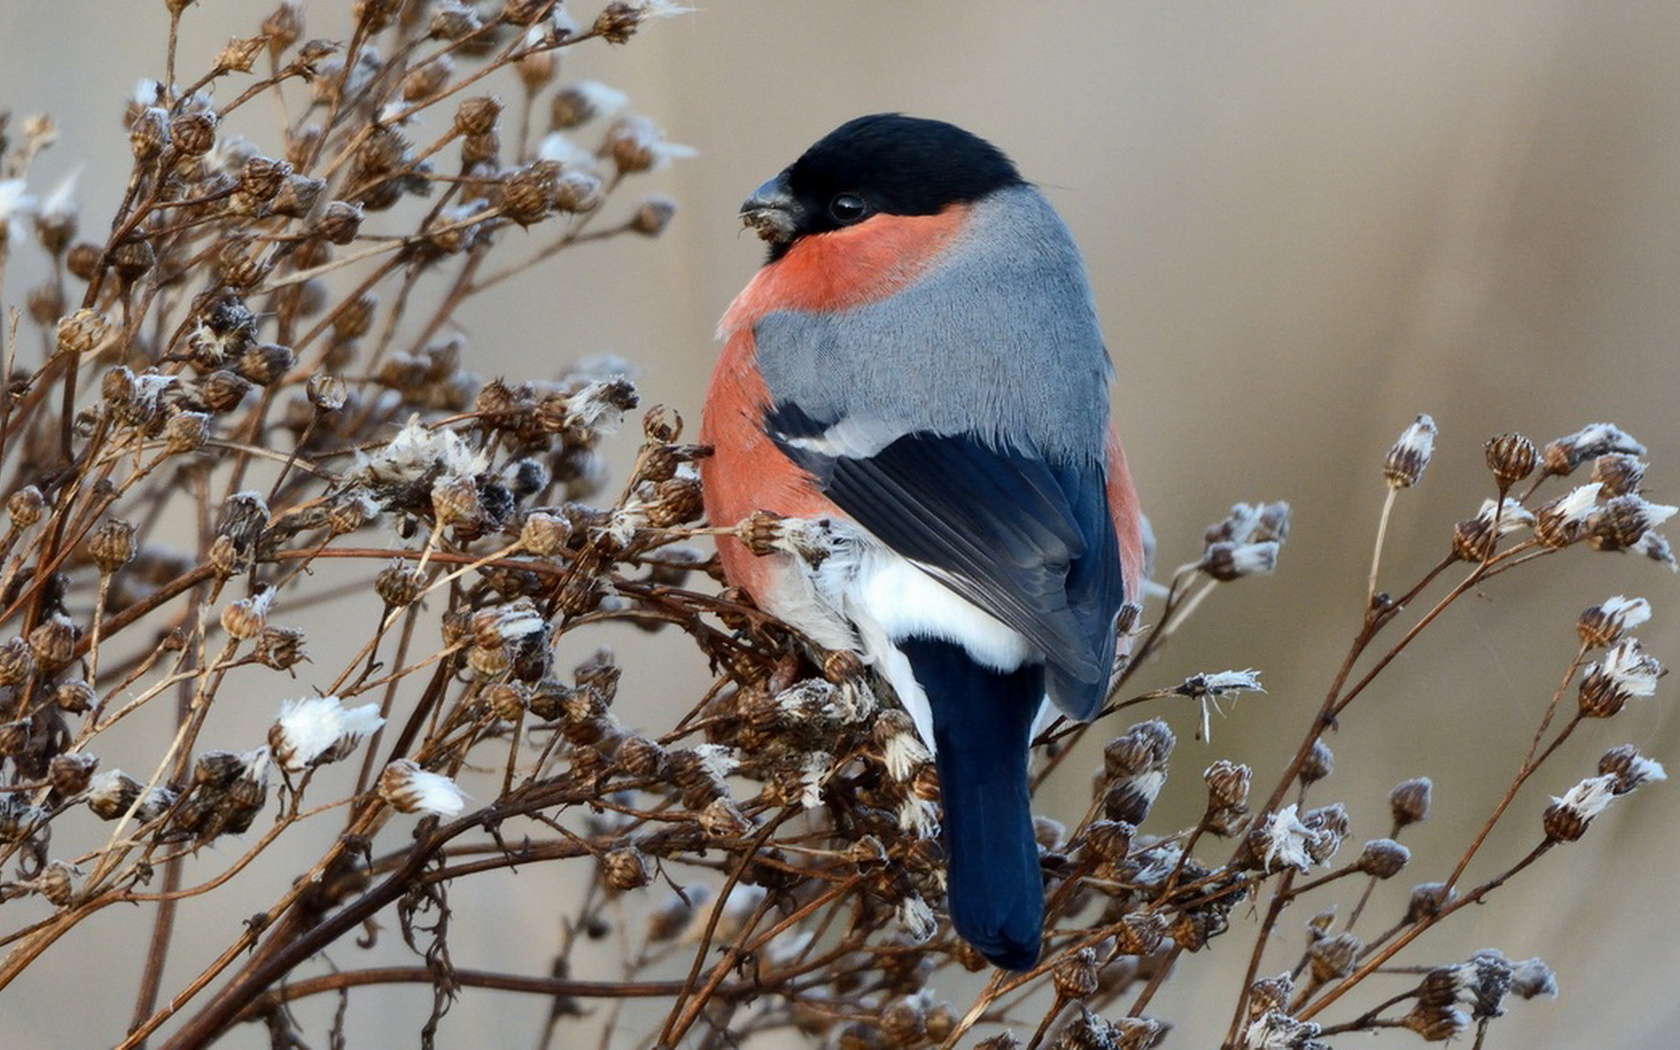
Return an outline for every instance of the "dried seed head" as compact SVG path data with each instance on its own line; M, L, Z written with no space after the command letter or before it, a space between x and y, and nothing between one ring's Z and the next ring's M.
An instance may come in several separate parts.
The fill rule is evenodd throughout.
M423 770L416 762L408 759L398 759L387 766L379 777L378 788L380 797L400 813L422 812L448 818L458 816L465 808L467 797L457 784L447 776Z
M625 891L647 885L651 879L642 853L633 846L623 846L610 851L603 856L601 860L603 878L610 887L619 891Z
M1404 918L1407 923L1414 923L1422 919L1436 917L1442 908L1456 898L1456 891L1439 882L1428 882L1414 885Z
M54 690L53 696L54 702L59 709L69 714L80 714L92 709L96 698L92 688L84 679L69 679L59 683Z
M304 630L297 628L266 626L260 632L253 656L258 662L271 669L287 671L308 659Z
M1646 447L1611 423L1594 423L1572 434L1555 440L1547 445L1542 455L1542 465L1549 475L1569 475L1583 462L1610 453L1621 453L1638 456L1646 454Z
M349 244L357 236L364 215L361 205L340 200L333 200L327 205L310 230L315 235L332 244L341 245Z
M1387 879L1400 872L1410 860L1410 850L1401 844L1391 839L1378 839L1367 842L1355 865L1361 871L1378 879Z
M1203 777L1209 793L1208 809L1241 809L1245 811L1252 771L1246 766L1219 759L1204 772Z
M401 98L406 102L413 103L425 102L441 94L450 83L454 75L454 61L444 54L438 58L412 69L403 79L400 91Z
M34 673L36 662L30 646L22 638L13 638L0 645L0 686L15 686L24 682Z
M1666 779L1666 772L1661 764L1643 756L1631 745L1624 745L1606 752L1601 758L1598 767L1599 775L1611 775L1616 779L1612 790L1615 795L1626 794L1648 782Z
M512 221L523 226L529 226L545 219L554 206L559 165L554 162L540 160L526 167L517 169L502 179L500 198L501 212Z
M1617 777L1613 774L1602 774L1580 782L1559 798L1554 798L1543 815L1543 827L1549 840L1560 842L1572 842L1581 838L1593 819L1605 809L1616 796Z
M103 315L88 309L79 309L74 313L60 319L57 325L57 346L61 352L77 355L87 354L99 348L109 336L112 330L111 324Z
M1578 541L1587 533L1590 522L1597 510L1597 500L1602 486L1597 483L1589 483L1545 504L1535 514L1534 537L1547 547L1560 548Z
M305 25L300 0L282 0L278 6L263 23L262 31L271 53L276 58L301 37Z
M168 135L171 146L184 156L195 157L207 154L215 144L215 134L218 123L217 115L207 109L175 115L168 123Z
M471 477L460 475L441 477L431 488L431 499L437 522L443 527L475 528L484 521L485 511L480 499L476 481Z
M1538 463L1539 453L1533 442L1520 434L1506 433L1489 439L1484 447L1487 464L1503 490L1531 475Z
M1623 453L1608 453L1595 458L1590 480L1602 484L1601 493L1606 497L1636 495L1639 491L1647 468L1645 463L1636 456Z
M164 433L165 448L169 454L178 455L194 452L202 448L209 439L211 429L209 416L205 413L182 411L171 416L165 426Z
M1652 504L1637 495L1622 495L1609 499L1589 523L1590 530L1589 541L1591 546L1600 550L1624 550L1636 548L1646 533L1670 519L1680 508L1670 505Z
M296 353L289 347L273 344L259 344L246 349L234 364L235 372L259 386L268 386L284 377L296 364Z
M99 761L97 756L84 752L69 752L54 756L48 763L48 779L59 796L66 798L78 795L88 788Z
M556 210L568 213L585 213L595 210L603 203L605 196L601 179L590 172L566 169L562 171L554 185L554 206Z
M207 553L207 559L220 578L227 579L243 571L252 564L252 549L248 546L242 546L226 535L216 537Z
M96 246L86 242L80 242L71 247L65 258L66 268L71 275L83 281L90 281L100 269L103 259L103 250Z
M1096 953L1090 948L1084 948L1057 962L1052 972L1052 982L1059 999L1065 1001L1082 1001L1097 991L1099 983Z
M1218 542L1207 545L1198 568L1213 579L1223 582L1229 582L1250 575L1268 575L1275 571L1279 552L1279 544L1273 541L1250 543L1238 543Z
M0 757L10 757L22 754L30 744L32 719L26 717L0 723ZM0 807L16 799L15 795L0 796Z
M376 594L391 608L405 607L417 599L424 587L425 579L422 573L399 561L394 561L377 575L375 583Z
M629 226L633 231L645 236L656 237L663 233L676 212L677 205L673 199L662 195L652 195L643 199L630 221Z
M278 720L270 728L268 736L275 760L288 772L299 772L313 765L335 761L347 756L361 740L375 731L384 723L377 704L368 704L347 710L337 696L313 696L283 702Z
M1302 765L1299 777L1303 784L1312 784L1329 776L1334 769L1334 756L1329 746L1320 739L1315 741L1311 750Z
M480 96L464 100L457 109L454 120L455 131L464 136L485 135L494 131L503 106L500 100L489 96Z
M43 671L50 672L68 665L75 657L75 647L81 633L80 628L68 617L61 614L55 614L34 628L28 635L28 643L31 651Z
M1430 415L1420 415L1399 437L1386 456L1383 471L1389 486L1394 489L1410 487L1416 484L1431 459L1437 427Z
M527 514L521 529L520 539L521 545L534 554L545 557L551 557L563 551L572 533L571 523L564 515L544 510L534 510Z
M1164 770L1176 743L1176 738L1165 722L1157 719L1133 725L1126 733L1112 741L1104 749L1105 774L1110 778L1131 777Z
M199 385L200 396L211 411L220 414L230 412L238 408L254 385L250 382L229 369L217 369L204 378Z
M113 248L110 256L112 268L123 282L131 283L137 280L152 269L156 262L156 252L150 241L130 239Z
M348 397L348 385L342 378L317 372L308 379L306 387L306 395L311 405L318 411L325 413L337 412L344 407Z
M1645 599L1618 595L1585 610L1578 619L1577 630L1583 645L1592 648L1606 647L1618 641L1624 631L1638 627L1650 619L1651 607Z
M1638 640L1630 636L1623 638L1608 650L1600 662L1588 666L1581 680L1578 700L1580 713L1586 717L1610 717L1620 712L1629 699L1654 696L1657 681L1666 671L1654 657L1644 653Z
M459 41L480 31L483 27L483 23L476 10L471 5L450 0L443 0L435 6L428 27L428 33L432 38L454 41Z
M268 611L272 603L275 591L271 588L254 597L237 600L224 607L221 614L221 624L231 639L245 640L255 637L266 627Z
M90 556L103 575L110 576L132 560L136 551L135 528L130 522L110 518L98 527L89 538L88 549Z
M46 500L40 489L33 485L25 485L14 492L7 500L7 508L13 529L26 529L37 523L44 514L46 507Z
M142 110L129 126L130 147L134 156L139 161L149 161L159 154L170 137L170 122L168 113L165 109L153 106Z
M692 156L694 152L691 148L666 142L663 130L650 120L641 116L632 114L619 117L609 130L602 148L604 154L612 159L620 177L650 170L664 165L674 158ZM609 9L626 5L614 4Z
M1430 815L1432 796L1432 782L1427 776L1402 782L1392 789L1389 798L1391 812L1396 829L1426 820Z
M94 777L89 785L86 800L89 807L101 820L112 820L123 816L140 796L143 784L119 770L112 770Z
M1476 562L1490 558L1496 549L1498 538L1520 528L1532 526L1536 518L1516 500L1507 498L1501 502L1485 500L1477 517L1460 521L1455 525L1452 543L1454 555L1462 560Z

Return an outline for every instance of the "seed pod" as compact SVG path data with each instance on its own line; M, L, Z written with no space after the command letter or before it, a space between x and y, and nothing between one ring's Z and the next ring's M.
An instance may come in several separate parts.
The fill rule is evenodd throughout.
M97 528L90 537L88 547L89 554L103 575L109 576L120 569L133 559L136 550L135 529L131 523L116 519L109 519Z
M202 110L177 115L168 122L168 133L170 144L181 154L191 157L203 156L215 145L215 136L218 120L213 112Z
M33 485L25 485L17 490L8 498L7 509L11 519L12 526L17 529L25 529L37 523L45 513L46 501L40 489Z

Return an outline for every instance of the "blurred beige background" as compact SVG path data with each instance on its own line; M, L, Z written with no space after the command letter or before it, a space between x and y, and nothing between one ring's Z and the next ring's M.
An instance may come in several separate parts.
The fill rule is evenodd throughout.
M1276 579L1245 581L1216 596L1149 678L1158 685L1190 671L1258 666L1270 691L1215 719L1213 749L1194 741L1194 711L1163 709L1181 736L1172 795L1186 813L1201 795L1196 773L1225 754L1268 768L1299 736L1356 624L1388 442L1420 411L1441 425L1435 465L1396 509L1384 580L1399 588L1439 556L1452 524L1489 495L1480 442L1507 429L1545 440L1599 419L1617 421L1651 446L1651 498L1680 503L1680 192L1680 5L1658 0L1601 6L1534 2L1174 4L716 0L694 14L652 25L623 49L581 48L562 74L606 79L698 153L649 182L680 199L680 215L663 241L611 244L510 282L463 314L478 370L531 376L534 362L611 350L641 366L643 395L696 419L716 317L758 264L760 248L734 220L740 198L839 121L888 108L953 120L1004 147L1061 211L1085 251L1119 377L1114 403L1166 567L1195 557L1200 529L1236 500L1289 499L1296 524ZM1581 550L1498 582L1468 600L1352 711L1334 741L1338 771L1318 799L1349 802L1356 841L1386 834L1386 788L1419 772L1435 776L1437 818L1410 841L1419 859L1399 882L1442 878L1463 823L1487 812L1574 646L1574 614L1611 593L1646 594L1658 613L1643 635L1655 654L1680 665L1676 578L1652 564ZM1680 842L1669 786L1658 786L1615 807L1582 841L1411 950L1410 962L1455 962L1481 946L1548 958L1559 970L1560 1001L1516 1004L1489 1046L1668 1048L1679 1020L1680 913L1670 897ZM0 0L0 109L57 116L62 140L37 166L32 191L80 163L86 216L110 211L127 164L120 105L138 77L160 73L163 3ZM127 1018L133 989L109 976L143 949L144 922L117 916L96 932L58 945L37 974L0 996L0 1041L9 1048L99 1046ZM1513 858L1534 839L1544 800L1591 773L1602 749L1629 741L1670 764L1679 761L1672 682L1657 697L1584 734L1517 804L1491 855ZM519 916L562 890L554 873L535 869L457 903L482 941L456 942L457 964L545 967L555 932ZM1211 1046L1223 1030L1240 933L1184 967L1155 1007L1182 1025L1169 1046ZM529 1046L545 1005L469 991L444 1023L439 1046ZM217 0L187 12L181 68L200 69L226 37L253 33L268 4ZM352 1013L352 1046L412 1046L423 997L370 991ZM629 709L654 721L660 697L688 696L698 665L671 679L628 677ZM235 902L196 921L220 945L253 906ZM309 0L310 35L343 36L337 5ZM1063 815L1078 808L1084 774L1064 780ZM267 1045L249 1029L225 1045ZM286 871L252 874L283 886Z

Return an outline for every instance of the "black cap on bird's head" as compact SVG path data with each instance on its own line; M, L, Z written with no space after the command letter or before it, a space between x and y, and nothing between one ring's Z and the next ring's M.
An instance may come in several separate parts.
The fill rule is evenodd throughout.
M976 201L999 189L1023 183L1011 160L990 143L950 123L895 114L875 114L850 120L817 142L784 171L758 188L741 208L742 220L770 244L770 259L779 258L798 238L854 225L878 214L931 216L951 205Z

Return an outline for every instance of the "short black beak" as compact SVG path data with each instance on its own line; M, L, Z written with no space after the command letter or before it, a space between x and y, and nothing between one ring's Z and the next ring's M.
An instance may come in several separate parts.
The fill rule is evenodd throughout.
M803 210L792 194L785 172L761 184L741 206L740 215L745 225L753 228L760 238L775 244L784 244L793 238L803 217Z

